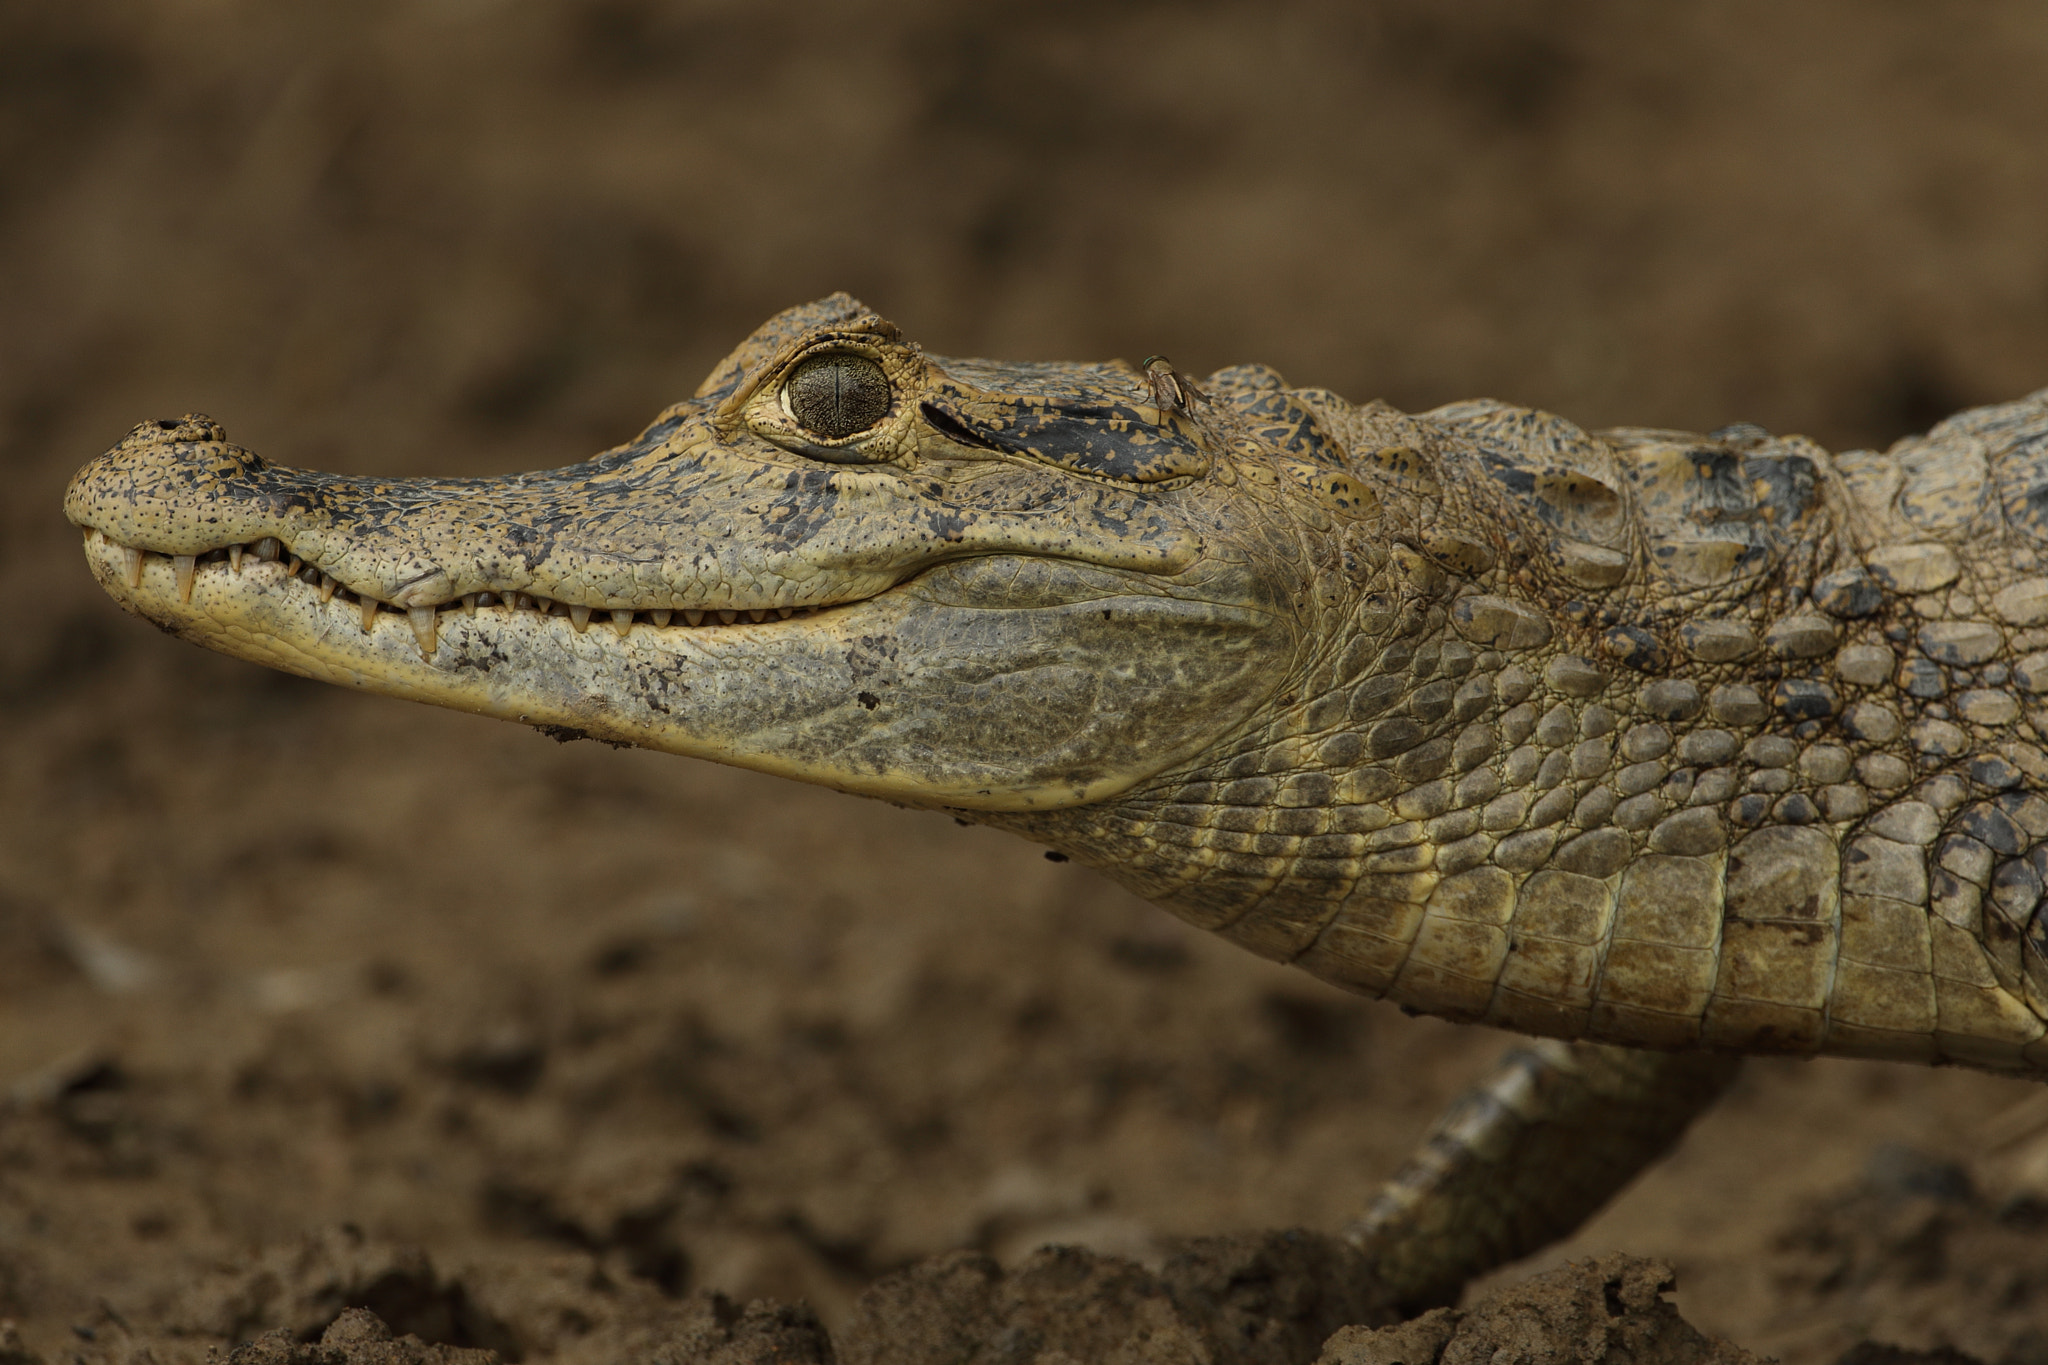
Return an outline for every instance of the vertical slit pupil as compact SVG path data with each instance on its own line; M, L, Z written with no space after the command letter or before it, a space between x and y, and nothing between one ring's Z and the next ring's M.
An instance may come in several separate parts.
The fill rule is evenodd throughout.
M793 372L785 385L791 411L805 431L825 439L840 439L871 428L888 415L893 401L888 378L880 365L866 356L846 353L829 353L806 360Z

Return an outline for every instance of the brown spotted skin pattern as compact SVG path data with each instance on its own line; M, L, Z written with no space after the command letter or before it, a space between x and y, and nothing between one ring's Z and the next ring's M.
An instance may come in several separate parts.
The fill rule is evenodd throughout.
M1709 437L1638 429L1589 434L1546 414L1480 401L1413 416L1273 386L1248 401L1274 420L1264 439L1347 469L1402 513L1341 551L1382 563L1292 683L1298 701L1204 766L1175 774L1110 807L1034 818L1034 835L1074 848L1192 922L1335 983L1439 1015L1557 1037L1647 1047L1842 1054L2038 1071L2048 1062L2048 935L2040 915L2048 839L2039 690L2048 688L2048 394L1960 416L1887 452L1832 457L1809 442L1739 426ZM1243 403L1228 371L1211 386Z
M1961 415L1886 452L1829 453L1746 425L1707 435L1634 429L1589 433L1553 415L1480 400L1413 415L1287 385L1269 368L1240 365L1191 386L1161 366L1013 364L928 357L853 300L838 296L776 317L635 442L565 470L484 480L352 480L267 465L202 419L146 426L81 471L66 500L96 575L123 605L209 647L358 687L748 766L999 824L1076 856L1196 924L1339 985L1453 1019L1638 1048L1837 1054L2048 1071L2048 753L2048 394ZM841 351L890 384L887 418L864 432L806 433L786 398L791 373Z

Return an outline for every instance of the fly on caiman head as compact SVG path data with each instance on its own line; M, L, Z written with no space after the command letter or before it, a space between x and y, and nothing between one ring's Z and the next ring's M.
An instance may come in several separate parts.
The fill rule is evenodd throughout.
M1156 406L1163 410L1170 409L1192 417L1195 405L1209 401L1207 395L1175 369L1171 361L1163 355L1150 355L1140 364Z

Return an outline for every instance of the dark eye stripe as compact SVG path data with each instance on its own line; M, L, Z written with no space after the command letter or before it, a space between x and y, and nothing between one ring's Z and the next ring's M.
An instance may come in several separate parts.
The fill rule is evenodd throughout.
M1208 461L1197 442L1176 426L1155 424L1137 410L1114 404L1063 405L1038 403L1009 405L975 401L956 405L926 401L920 411L937 430L959 444L1004 450L1091 474L1139 482L1154 482L1206 470Z

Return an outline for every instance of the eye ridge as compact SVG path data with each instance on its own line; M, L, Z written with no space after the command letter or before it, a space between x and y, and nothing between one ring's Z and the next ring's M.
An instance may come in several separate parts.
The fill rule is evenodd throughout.
M848 352L830 352L808 358L795 368L784 385L790 412L804 431L827 440L839 440L872 428L888 416L894 401L888 378L880 364L866 356Z

